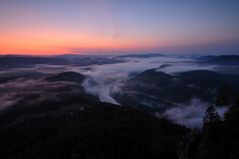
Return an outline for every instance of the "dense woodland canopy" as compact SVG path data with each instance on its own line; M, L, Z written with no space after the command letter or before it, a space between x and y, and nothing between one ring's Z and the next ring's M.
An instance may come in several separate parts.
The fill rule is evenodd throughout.
M239 155L238 149L239 145L239 100L235 93L231 93L227 86L219 91L214 104L210 104L203 119L204 123L202 130L192 130L172 123L164 119L158 119L141 111L128 107L120 107L113 105L96 101L89 101L89 97L81 97L75 96L70 98L71 103L66 101L64 102L67 109L57 108L51 110L47 110L47 113L29 118L7 125L0 126L0 157L6 159L20 159L18 158L30 159L34 158L39 159L45 159L49 158L54 159L86 159L129 158L141 158L194 159L237 159ZM228 110L222 119L218 114L215 108L219 106L227 106ZM45 102L45 108L52 104L51 102Z
M182 150L181 154L181 158L194 159L237 159L239 156L239 150L238 152L239 144L239 98L230 86L224 85L219 91L216 97L215 105L209 105L207 109L203 120L204 124L202 130L199 132L192 130L189 134L189 138L186 138L183 142ZM219 116L215 108L218 106L227 106L228 110L223 117Z

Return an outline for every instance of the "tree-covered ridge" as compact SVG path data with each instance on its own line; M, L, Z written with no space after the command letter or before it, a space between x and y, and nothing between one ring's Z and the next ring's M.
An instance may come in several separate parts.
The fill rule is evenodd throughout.
M202 130L199 132L193 130L189 133L188 138L185 138L181 147L181 157L179 158L186 159L237 159L239 156L239 150L238 152L239 144L239 96L235 94L232 88L227 85L220 89L218 93L214 104L209 105L205 113L203 120L204 124ZM215 107L219 106L227 106L228 110L221 118L215 108Z
M136 158L141 159L148 158L159 158L159 157L172 159L177 158L177 145L188 131L185 127L173 124L164 119L159 120L142 112L126 107L119 107L104 103L99 103L93 106L85 106L79 103L79 106L72 107L64 110L65 111L59 110L31 119L0 129L0 157L6 159L20 159L18 158L30 159L34 158L39 159L72 159L89 159Z
M29 159L33 158L46 159L50 158L65 159L72 159L125 158L137 158L141 159L145 158L190 159L217 159L238 158L239 136L239 99L237 94L230 85L225 85L218 90L216 96L207 96L215 100L209 105L202 119L204 123L202 130L191 130L163 119L154 118L151 113L146 113L132 104L129 107L122 105L122 107L100 102L95 96L85 93L81 83L86 76L72 72L66 72L36 81L28 80L28 85L19 87L19 83L26 83L26 79L21 79L6 85L5 89L1 89L2 93L17 89L20 94L15 94L13 98L24 96L17 104L5 110L0 112L0 158L9 159L16 159L23 158ZM164 73L153 70L149 70L137 77L137 80L149 81L152 80L151 75L156 75L155 84L167 85L171 76ZM211 76L212 72L204 71L193 71L195 72L184 73L180 75L185 79L191 81L196 82L202 73ZM217 111L217 107L227 107L228 110L223 117L220 117ZM185 93L187 89L179 89L179 92ZM205 87L211 84L206 81Z

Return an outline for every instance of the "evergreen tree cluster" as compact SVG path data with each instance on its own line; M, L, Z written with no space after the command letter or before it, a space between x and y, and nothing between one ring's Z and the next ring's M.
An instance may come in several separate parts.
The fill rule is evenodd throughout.
M239 150L238 152L239 146L239 96L232 92L232 90L229 86L225 86L220 89L216 98L215 104L210 104L206 110L205 115L203 119L203 127L201 131L196 133L190 140L195 141L187 147L188 148L183 150L183 152L188 152L182 156L181 159L239 159ZM223 117L220 117L216 109L219 106L227 106L228 110ZM189 142L188 141L184 141L184 144Z

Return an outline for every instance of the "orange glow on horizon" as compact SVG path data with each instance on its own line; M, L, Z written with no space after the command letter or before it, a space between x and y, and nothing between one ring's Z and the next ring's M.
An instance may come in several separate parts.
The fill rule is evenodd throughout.
M153 47L159 43L162 45L166 45L166 42L161 41L157 40L153 41L152 39L147 39L147 37L143 37L133 36L133 38L125 37L114 38L110 35L103 35L105 36L98 35L94 35L86 31L77 32L63 31L57 31L45 30L39 29L37 32L35 28L34 30L30 31L15 32L7 33L3 33L0 39L0 54L20 54L43 55L61 54L70 53L88 52L107 51L112 51L110 50L118 51L127 50L148 49Z

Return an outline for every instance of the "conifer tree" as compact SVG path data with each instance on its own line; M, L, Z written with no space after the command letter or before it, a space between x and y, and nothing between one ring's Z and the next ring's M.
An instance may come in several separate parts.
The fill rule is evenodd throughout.
M205 115L203 119L204 124L213 123L218 122L216 121L220 121L220 117L214 106L211 104L210 104L206 110Z

